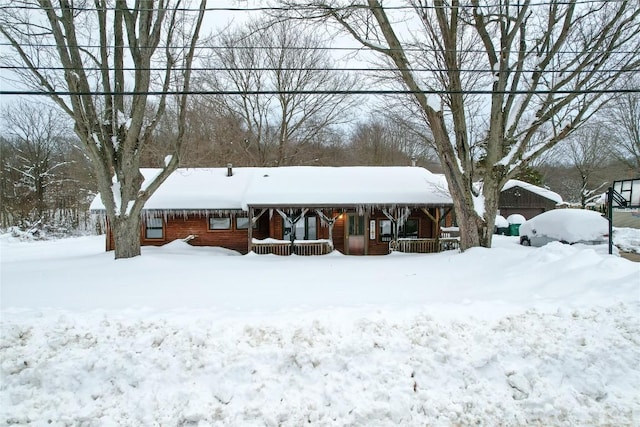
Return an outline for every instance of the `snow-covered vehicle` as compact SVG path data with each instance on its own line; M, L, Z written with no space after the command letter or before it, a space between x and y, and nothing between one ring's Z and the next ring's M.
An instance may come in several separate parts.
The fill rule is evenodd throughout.
M578 243L591 245L604 244L608 243L608 220L598 212L579 209L557 209L540 214L522 224L519 229L520 239L520 245L541 247L552 241L559 241L563 243L572 244Z

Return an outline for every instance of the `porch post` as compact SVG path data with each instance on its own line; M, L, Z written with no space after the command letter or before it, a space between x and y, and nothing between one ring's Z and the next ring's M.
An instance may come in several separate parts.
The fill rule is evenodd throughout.
M336 220L339 215L334 216L333 210L331 213L331 218L327 217L321 209L315 209L315 211L321 219L327 223L329 227L329 239L331 246L331 250L335 249L334 248L333 235L333 230L334 224Z
M249 214L248 235L248 252L252 252L252 232L254 221L253 215L254 211L252 207L249 207Z
M398 220L399 216L398 208L396 206L395 211L395 213L394 218L395 216L394 227L394 240L397 242L399 238L399 232L400 224Z
M385 216L392 222L392 227L393 241L397 241L398 237L398 233L397 218L392 215L386 208L383 208L382 211Z
M437 239L438 235L439 237L440 231L439 223L440 217L440 212L438 207L434 208L436 213L435 217L429 212L428 208L423 207L422 209L421 207L422 212L434 223L434 227L432 227L432 231L434 231Z

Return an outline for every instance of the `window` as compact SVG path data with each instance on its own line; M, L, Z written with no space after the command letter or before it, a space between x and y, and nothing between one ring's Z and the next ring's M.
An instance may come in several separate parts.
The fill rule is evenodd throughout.
M245 217L236 217L235 220L235 227L237 230L244 229L248 229L249 225L249 218Z
M146 219L145 230L145 239L163 239L163 222L162 218L154 217Z
M248 217L236 217L235 220L235 226L236 230L239 230L248 229L250 221ZM255 229L257 228L257 223L254 223L252 228Z
M302 218L296 222L294 232L295 230L295 240L317 240L317 220L315 216L311 216ZM283 235L284 240L291 240L291 228L285 225L285 229Z
M393 224L391 220L386 219L386 220L378 220L379 226L379 231L378 235L379 235L380 242L390 242L393 238Z
M317 238L317 222L316 217L306 217L305 219L306 231L305 236L305 240L316 240Z
M356 235L360 236L364 235L365 223L364 218L365 217L353 214L348 214L348 234L351 236Z
M400 228L398 233L400 238L407 238L416 239L418 238L419 224L418 219L407 219L405 223Z
M398 234L398 238L418 239L419 223L418 219L407 219L403 225L399 227ZM393 229L394 223L390 220L387 219L378 221L379 227L379 242L388 242L394 239L394 234Z
M209 229L212 230L227 230L231 228L231 218L227 217L223 218L209 217Z

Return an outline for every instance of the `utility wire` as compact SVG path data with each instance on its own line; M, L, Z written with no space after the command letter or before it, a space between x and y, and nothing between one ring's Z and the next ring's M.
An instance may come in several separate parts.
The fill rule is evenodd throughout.
M313 5L268 6L241 7L215 6L205 7L204 11L233 12L278 12L301 11L326 11L364 9L370 10L377 7L371 7L363 3L343 6ZM560 1L544 1L532 2L528 4L522 3L496 4L480 4L477 7L482 8L487 8L510 7L514 8L531 7L543 7L555 5L580 5L589 4L620 3L626 0L562 0ZM380 6L379 9L390 10L421 10L425 9L434 10L443 8L448 9L453 8L449 5L438 6L432 5L413 6L409 5L398 5L396 6ZM36 10L45 10L50 9L28 4L24 4L16 7L15 2L10 6L1 6L0 10L9 9ZM200 8L186 7L168 8L168 9L183 12L199 12ZM69 8L75 11L96 11L95 7L74 6ZM467 9L476 8L473 4L461 4L456 7L462 9ZM158 8L138 8L135 10L144 11L158 11ZM107 10L115 10L115 6L104 8ZM53 7L52 10L60 10L60 7Z
M349 47L343 46L314 46L310 47L300 46L290 46L286 47L276 46L223 46L218 45L214 46L198 46L198 50L226 50L230 49L237 50L294 50L316 50L321 51L325 50L334 51L349 51L353 52L360 51L370 51L368 47L360 46ZM396 49L388 48L384 48L389 51L420 52L449 52L452 50L418 47L405 47ZM79 45L78 47L84 49L99 49L104 48L108 50L114 49L116 46L86 45ZM486 50L480 49L456 49L455 52L462 53L486 53ZM557 54L585 54L586 50L559 50ZM37 48L57 48L57 45L53 43L48 44L44 43L38 43ZM632 50L617 50L616 53L623 54L634 54L638 51ZM174 49L185 49L191 46L172 45L167 47ZM5 42L0 42L0 47L12 47L12 44ZM519 53L519 50L505 50L505 52L514 53ZM149 46L137 46L140 48L146 48ZM130 46L124 46L127 50Z
M265 67L192 67L191 71L255 71L259 72L280 71L286 72L293 71L299 72L318 71L361 72L395 72L402 71L425 72L447 72L447 69L427 68L413 68L409 69L393 68L372 68L350 67L285 67L281 68ZM623 73L640 72L640 69L612 69L594 70L588 69L576 70L560 69L558 70L546 70L545 74L567 73L580 72L590 73L594 72L609 73ZM124 67L121 71L154 71L163 72L167 70L164 67L152 68L146 68ZM459 72L496 74L496 72L488 69L478 68L470 68L468 69L458 69ZM0 66L0 70L12 70L16 71L31 70L29 66ZM76 70L71 67L41 67L37 70L58 71ZM102 71L101 67L83 67L83 71ZM517 72L529 73L539 72L539 69L524 69ZM173 68L174 71L186 71L188 68L181 67Z
M525 95L530 94L544 95L553 94L563 95L576 94L587 94L640 93L640 88L624 88L626 89L580 90L538 90L530 91L526 90L504 91L480 90L463 90L459 91L445 90L422 90L418 91L406 90L296 90L288 91L266 90L256 90L242 91L234 90L224 91L208 90L186 91L144 91L140 92L128 91L113 92L95 91L36 91L20 90L10 91L0 90L0 95L48 96L133 96L145 95L150 96L173 95L205 95L226 96L259 95L328 95L332 94L343 95L405 95L409 94L442 95L453 94L476 95L509 94Z

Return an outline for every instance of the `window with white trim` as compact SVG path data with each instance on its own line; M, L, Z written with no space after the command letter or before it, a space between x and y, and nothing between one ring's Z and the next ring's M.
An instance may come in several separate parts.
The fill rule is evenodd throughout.
M210 216L209 219L209 230L229 230L231 227L231 218L229 217L216 217Z
M247 217L236 217L235 220L235 226L236 230L245 230L249 228L250 219ZM252 228L255 229L257 228L257 222L254 222Z
M159 217L153 217L149 218L145 221L145 239L163 239L163 219Z

